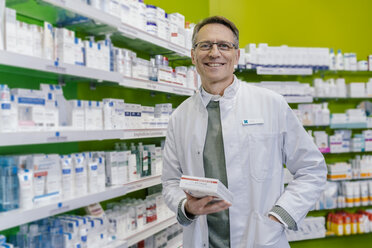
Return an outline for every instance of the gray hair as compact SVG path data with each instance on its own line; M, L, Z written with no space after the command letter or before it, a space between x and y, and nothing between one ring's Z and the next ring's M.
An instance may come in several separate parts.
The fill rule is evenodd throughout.
M233 22L232 22L226 18L221 16L213 16L204 19L197 24L194 28L193 34L192 37L192 45L193 49L196 43L196 37L198 33L202 27L208 24L212 24L216 23L217 24L221 24L227 27L233 32L234 38L234 44L238 49L239 47L239 31Z

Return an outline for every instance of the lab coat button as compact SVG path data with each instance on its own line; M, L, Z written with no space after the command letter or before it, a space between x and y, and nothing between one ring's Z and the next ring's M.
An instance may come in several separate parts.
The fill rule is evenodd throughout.
M198 151L197 154L200 155L200 151Z

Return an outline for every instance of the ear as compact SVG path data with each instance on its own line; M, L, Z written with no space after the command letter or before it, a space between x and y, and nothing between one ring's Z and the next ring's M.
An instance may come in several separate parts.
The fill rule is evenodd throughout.
M191 54L192 64L195 65L196 65L195 54L195 53L194 49L191 49Z
M236 58L235 65L237 65L239 61L240 55L240 49L238 48L239 49L235 49L237 50L236 53Z

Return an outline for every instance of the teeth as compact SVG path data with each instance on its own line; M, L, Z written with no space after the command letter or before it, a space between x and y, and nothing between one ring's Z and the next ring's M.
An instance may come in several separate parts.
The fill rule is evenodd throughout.
M222 64L216 63L209 63L208 66L215 67L222 66Z

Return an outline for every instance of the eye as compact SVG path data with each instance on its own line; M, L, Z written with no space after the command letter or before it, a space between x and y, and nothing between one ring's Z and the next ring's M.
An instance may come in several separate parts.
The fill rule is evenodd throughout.
M199 48L202 50L209 50L211 48L211 44L208 42L201 42L203 43L199 43Z
M219 49L224 50L230 50L232 47L232 45L228 43L224 42L218 44Z

